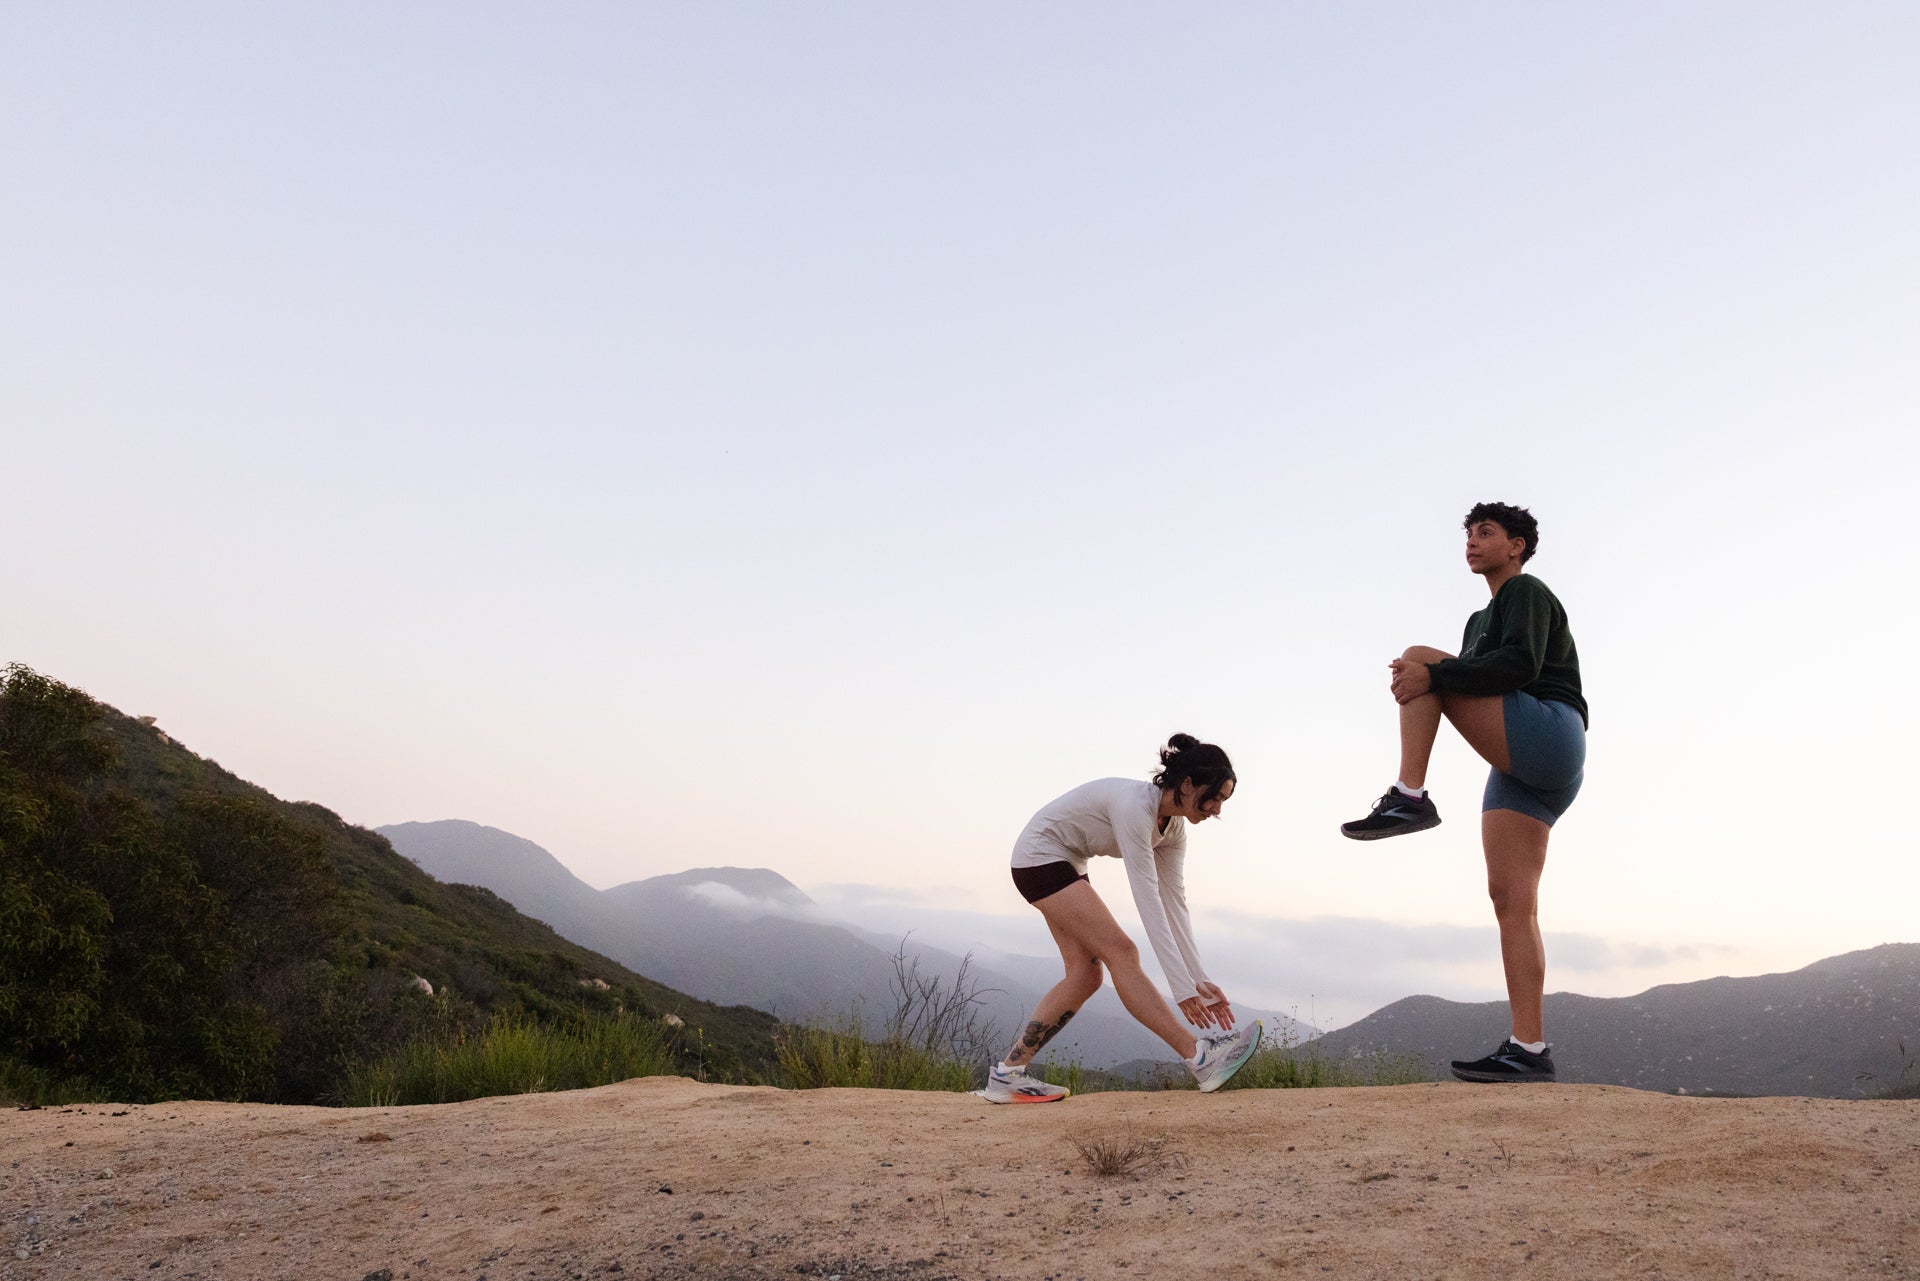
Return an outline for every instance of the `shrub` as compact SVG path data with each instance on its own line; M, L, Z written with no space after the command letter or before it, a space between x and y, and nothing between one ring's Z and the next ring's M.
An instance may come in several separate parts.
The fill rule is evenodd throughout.
M1235 1075L1224 1089L1267 1089L1378 1086L1418 1083L1433 1079L1423 1058L1415 1054L1395 1055L1377 1051L1364 1056L1335 1058L1322 1055L1310 1042L1302 1046L1282 1044L1260 1050Z
M1029 1066L1029 1074L1039 1080L1065 1087L1076 1095L1115 1091L1171 1089L1172 1068L1155 1070L1147 1079L1137 1081L1112 1071L1089 1068L1076 1058L1060 1062L1035 1062Z
M977 1069L971 1062L938 1056L893 1037L869 1041L858 1014L850 1015L842 1027L829 1027L816 1023L793 1028L775 1038L778 1063L795 1088L870 1088L908 1090L964 1091L976 1085Z
M394 1106L465 1101L474 1098L593 1087L644 1076L669 1074L675 1070L675 1057L667 1029L657 1021L629 1013L581 1018L559 1025L542 1025L523 1018L498 1018L477 1034L459 1030L418 1037L375 1063L349 1070L345 1101L351 1106Z
M28 1109L82 1103L115 1101L112 1092L100 1089L84 1077L65 1077L20 1063L0 1059L0 1106Z
M1106 1134L1073 1137L1074 1147L1093 1175L1105 1178L1131 1178L1185 1168L1185 1157L1165 1134L1129 1129Z
M1421 1083L1433 1079L1426 1061L1418 1054L1391 1054L1377 1050L1364 1054L1329 1058L1313 1041L1299 1042L1296 1023L1276 1035L1269 1029L1258 1052L1232 1078L1224 1089L1333 1088ZM1195 1088L1183 1080L1180 1087Z
M918 957L908 957L904 940L892 958L894 1007L877 1037L871 1040L858 1005L838 1024L811 1022L775 1035L777 1062L791 1085L798 1088L838 1087L964 1091L981 1083L985 1054L995 1035L992 1024L980 1016L982 990L970 977L971 956L964 958L951 983L921 971Z
M1902 1066L1897 1078L1880 1092L1879 1097L1889 1099L1911 1099L1920 1098L1920 1064L1907 1050L1904 1037L1896 1042L1902 1061Z

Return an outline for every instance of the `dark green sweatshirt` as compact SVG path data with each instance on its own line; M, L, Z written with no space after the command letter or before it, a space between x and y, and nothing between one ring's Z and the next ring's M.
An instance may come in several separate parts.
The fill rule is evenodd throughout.
M1545 701L1556 701L1575 707L1586 725L1589 710L1582 694L1577 652L1564 608L1542 581L1524 572L1502 585L1487 607L1472 615L1465 626L1460 656L1428 665L1434 689L1469 695L1499 695L1516 689Z

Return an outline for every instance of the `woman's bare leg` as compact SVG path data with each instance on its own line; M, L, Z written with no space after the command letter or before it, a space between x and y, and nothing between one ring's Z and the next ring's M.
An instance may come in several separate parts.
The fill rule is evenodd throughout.
M1058 927L1049 919L1048 923L1066 967L1065 977L1043 996L1026 1027L1016 1038L1004 1061L1010 1068L1028 1064L1046 1044L1058 1034L1102 984L1102 964L1092 952Z
M1544 947L1537 923L1538 885L1544 866L1550 829L1547 824L1514 810L1491 810L1482 814L1483 847L1488 871L1488 886L1497 917L1512 1020L1512 1035L1531 1044L1544 1039L1542 1012L1545 965ZM1401 751L1399 781L1409 787L1423 788L1440 721L1448 720L1482 759L1501 773L1511 772L1511 756L1506 734L1504 699L1499 696L1471 696L1432 690L1400 705ZM1413 646L1402 654L1410 662L1433 663L1452 656L1431 647Z
M1411 788L1424 788L1433 748L1442 717L1451 722L1473 749L1494 768L1506 773L1510 767L1510 755L1505 733L1504 702L1500 696L1474 696L1432 691L1399 705L1400 744L1401 748L1398 781ZM1412 646L1402 656L1410 662L1433 663L1453 656L1432 647Z
M1180 1021L1141 966L1137 949L1088 882L1079 881L1037 903L1065 954L1068 941L1105 966L1122 1003L1131 1015L1184 1059L1191 1059L1197 1051L1196 1037ZM1051 991L1035 1014L1035 1022L1050 1013L1049 1004L1055 994ZM1069 979L1072 975L1072 961L1069 957ZM1009 1056L1008 1065L1018 1065Z
M1444 711L1443 694L1431 692L1399 706L1400 758L1397 781L1407 787L1417 789L1424 788L1432 752Z
M1546 857L1550 829L1546 823L1513 810L1495 809L1482 814L1483 843L1488 873L1488 889L1497 915L1514 1038L1527 1042L1544 1041L1542 1010L1545 967L1544 947L1537 922L1538 888Z

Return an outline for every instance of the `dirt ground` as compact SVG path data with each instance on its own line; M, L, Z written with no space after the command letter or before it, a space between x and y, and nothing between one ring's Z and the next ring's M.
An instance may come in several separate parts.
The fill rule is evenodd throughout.
M1920 1102L1683 1098L1598 1086L1475 1087L1453 1083L1370 1089L1103 1094L1046 1105L995 1107L971 1096L846 1090L792 1092L655 1078L582 1092L499 1098L449 1106L350 1110L194 1103L0 1112L0 1278L363 1278L541 1281L548 1278L1072 1279L1303 1276L1422 1278L1547 1277L1920 1277ZM1095 1175L1080 1144L1130 1142L1161 1153L1163 1168L1131 1176Z

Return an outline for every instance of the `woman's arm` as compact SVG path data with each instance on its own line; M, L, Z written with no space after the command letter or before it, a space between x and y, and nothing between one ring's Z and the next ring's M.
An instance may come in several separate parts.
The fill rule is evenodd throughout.
M1159 895L1174 945L1178 950L1196 987L1209 981L1200 960L1192 932L1184 885L1184 869L1185 847L1181 844L1158 849L1155 856Z
M1163 897L1158 862L1152 846L1152 820L1114 814L1112 820L1136 906L1150 943L1177 1002L1184 1002L1199 995L1196 980L1177 941ZM1184 919L1184 899L1182 894L1181 903Z
M1192 932L1184 885L1185 834L1182 839L1156 851L1159 891L1172 936L1194 981L1196 996L1179 1002L1182 1012L1195 1026L1231 1029L1235 1023L1231 1008L1224 993L1206 977Z
M1451 658L1427 665L1434 689L1472 696L1497 695L1524 687L1538 678L1544 663L1553 624L1554 600L1531 579L1521 577L1506 585L1497 604L1499 630L1496 636L1490 628L1483 651L1471 657Z

